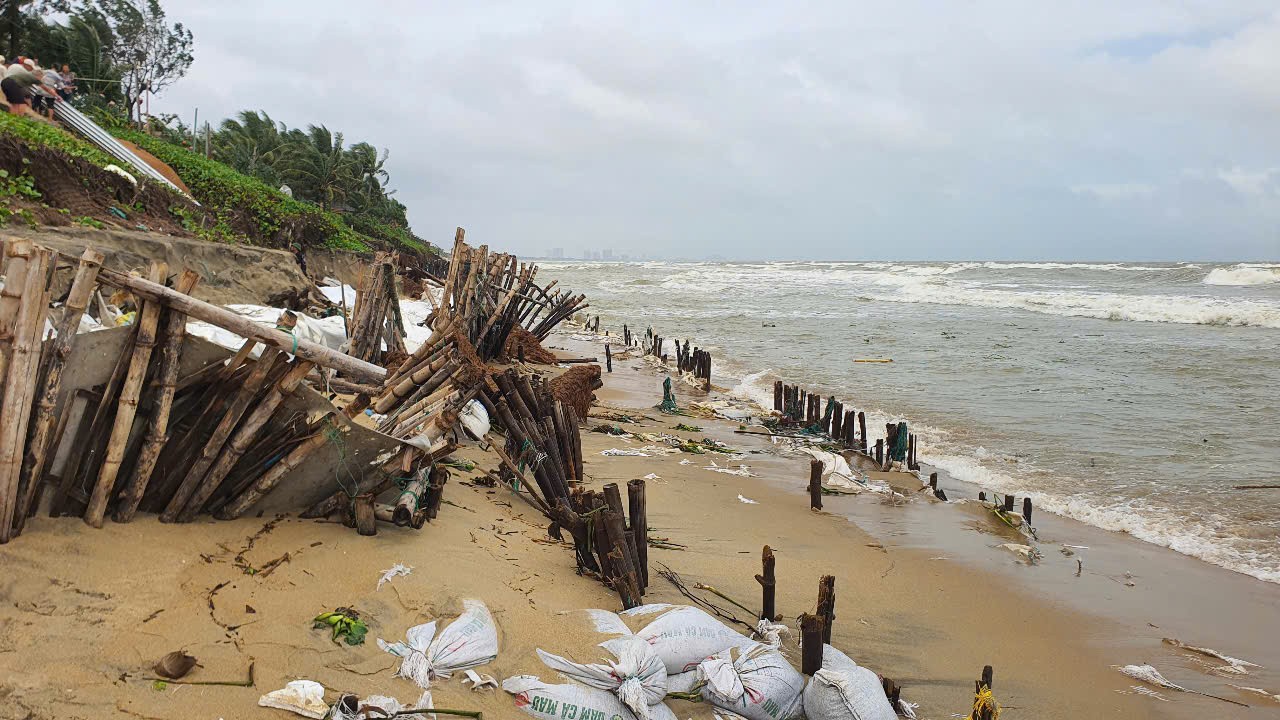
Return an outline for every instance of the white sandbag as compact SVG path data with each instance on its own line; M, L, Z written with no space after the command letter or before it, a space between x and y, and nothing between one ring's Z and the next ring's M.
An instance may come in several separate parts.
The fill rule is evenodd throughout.
M822 669L813 675L803 694L803 708L808 720L896 720L896 714L884 692L883 685L876 673L859 666L845 654L829 645L824 645Z
M696 669L681 673L667 675L667 687L668 693L687 693L692 692L698 683L698 674Z
M703 660L732 647L746 647L755 644L751 639L731 629L703 610L690 606L660 605L648 605L620 613L623 618L638 617L642 618L658 613L657 617L633 634L649 643L666 667L668 674L680 673L694 668Z
M719 707L738 713L751 720L785 720L801 716L801 698L805 685L805 679L780 652L762 644L756 643L746 648L734 647L717 654L698 665L698 681L704 684L701 691L704 698Z
M396 676L411 679L423 689L429 688L431 680L437 678L448 679L453 673L485 664L496 658L498 650L497 629L491 614L483 602L467 598L464 602L464 612L444 629L437 638L435 621L412 627L406 633L407 643L390 644L379 638L377 642L380 648L403 659Z
M606 664L580 664L538 649L537 653L545 664L565 676L589 686L611 692L641 720L650 720L648 706L661 703L667 694L667 673L664 665L647 642L635 636L624 636L604 642L599 645L614 655L616 661L606 659Z
M544 683L536 676L521 675L507 678L502 685L503 689L513 695L516 707L536 718L551 720L635 720L635 715L612 694L603 690L572 684L551 685ZM650 720L678 720L676 716L663 702L647 707Z

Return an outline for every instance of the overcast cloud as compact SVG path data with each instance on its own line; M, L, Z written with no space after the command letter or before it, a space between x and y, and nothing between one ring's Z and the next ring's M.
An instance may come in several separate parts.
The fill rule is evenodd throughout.
M838 259L1274 259L1280 256L1280 15L1274 0L1031 2L1022 0L740 3L465 3L293 0L163 0L171 18L188 23L195 35L195 62L189 75L152 103L152 111L219 119L250 107L296 127L319 123L390 150L392 181L418 235L447 246L456 225L466 226L469 239L530 255L561 247L574 256L586 248L682 257Z

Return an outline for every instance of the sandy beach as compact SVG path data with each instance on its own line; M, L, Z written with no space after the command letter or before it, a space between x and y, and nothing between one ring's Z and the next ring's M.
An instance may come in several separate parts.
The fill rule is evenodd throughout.
M279 718L284 713L255 706L259 695L300 677L318 681L332 692L385 693L410 704L420 693L411 681L391 677L399 660L377 649L373 637L396 640L413 624L456 616L465 597L484 600L501 630L498 659L481 670L501 678L526 672L557 681L533 653L538 647L583 661L597 660L596 635L575 609L619 609L618 597L597 581L576 575L571 545L548 539L543 517L505 488L489 489L470 482L479 472L453 472L440 516L420 533L387 526L374 538L361 538L340 525L282 516L166 527L152 517L94 532L78 520L37 518L22 539L0 550L5 573L0 583L0 718ZM861 663L898 682L922 718L948 718L968 711L973 681L986 663L994 666L996 692L1009 718L1266 717L1278 709L1235 690L1192 657L1160 642L1166 633L1274 668L1278 660L1255 623L1274 620L1276 593L1259 593L1253 616L1222 608L1189 588L1161 609L1241 631L1227 643L1197 622L1158 628L1136 623L1113 596L1150 608L1153 593L1166 593L1157 573L1144 569L1132 588L1105 580L1069 591L1045 577L1057 564L1030 568L993 546L1008 540L981 515L919 498L900 506L864 497L829 497L821 514L808 509L807 459L778 453L765 438L735 434L731 421L663 415L653 408L663 375L641 359L616 359L592 414L626 413L638 422L619 425L626 430L716 438L745 456L719 465L748 465L751 478L709 471L707 455L601 456L601 451L646 443L583 430L588 487L655 474L648 482L650 532L687 549L650 549L651 568L669 567L690 582L706 583L750 607L758 606L760 550L767 543L777 555L778 609L788 624L813 607L820 575L836 575L838 598L833 643ZM1167 703L1138 695L1112 665L1150 661L1187 685L1255 704L1251 709L1166 690ZM509 696L500 691L471 691L456 678L432 685L436 706L482 710L488 718L520 717ZM370 625L370 641L352 648L309 626L313 615L342 606L356 607ZM245 681L252 665L253 686L153 685L152 663L175 648L199 659L190 681ZM928 516L949 509L955 530L927 533L935 544L970 535L986 552L937 551L919 528L946 525ZM645 601L685 603L672 585L654 575ZM474 445L457 454L486 470L498 467L495 456ZM672 700L680 718L710 718L710 706ZM1230 681L1262 688L1278 684L1273 669ZM379 576L398 562L414 569L377 590ZM554 335L549 345L577 355L591 346ZM875 474L908 492L915 476ZM702 428L699 434L671 430L681 420ZM680 391L680 403L699 397Z

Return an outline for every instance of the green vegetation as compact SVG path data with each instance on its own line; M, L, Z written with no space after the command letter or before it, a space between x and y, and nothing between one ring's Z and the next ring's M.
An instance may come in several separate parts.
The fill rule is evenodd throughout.
M33 178L28 174L24 172L15 176L6 170L0 168L0 227L7 225L13 218L17 218L28 225L35 225L36 220L34 215L26 208L14 208L13 200L35 201L41 199L41 193L36 189Z
M8 135L23 141L32 146L53 148L71 156L81 158L99 167L120 163L96 147L57 127L6 113L0 113L0 135Z
M387 245L362 236L344 224L337 214L289 197L258 179L241 174L224 164L165 141L137 131L116 130L117 136L132 142L172 167L213 219L211 224L183 205L176 205L170 210L183 224L184 228L205 239L222 242L236 242L285 247L297 242L303 245L318 245L353 251L369 251L376 245Z

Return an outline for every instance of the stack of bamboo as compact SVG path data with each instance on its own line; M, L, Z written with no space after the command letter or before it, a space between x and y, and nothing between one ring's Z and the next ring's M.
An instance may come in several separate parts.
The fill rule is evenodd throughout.
M400 363L407 354L404 339L406 333L396 286L396 271L398 256L390 253L378 253L357 288L356 295L348 330L347 354L365 361L388 367Z
M281 405L315 366L336 369L362 381L380 383L386 370L291 335L291 315L286 312L277 328L268 328L189 296L200 278L192 270L181 273L172 289L165 286L169 268L153 262L145 279L101 268L103 256L90 248L81 257L60 317L50 318L57 335L41 345L58 254L19 239L5 243L3 254L6 282L0 294L0 377L5 380L0 409L0 542L19 533L36 506L41 487L49 486L52 515L82 515L86 522L100 528L109 511L117 522L129 522L139 509L159 511L165 521L189 521L202 510L216 510L219 517L234 517L248 509L308 455L346 431L329 416L314 422L282 416ZM69 411L55 415L66 365L77 338L77 330L98 282L132 293L140 310L108 380L100 387L75 393L87 401L81 422L68 423ZM188 315L247 338L230 361L214 363L187 377L179 378ZM66 448L56 484L49 484L52 449ZM352 417L368 403L367 396L350 403L344 413ZM415 457L399 461L412 468Z
M645 481L640 478L627 482L628 513L624 513L619 489L616 483L606 484L601 492L576 489L568 499L559 498L552 517L558 527L568 530L574 542L579 570L599 573L601 580L615 589L624 608L629 609L640 605L648 584L648 544Z

